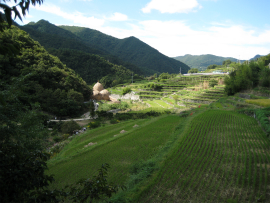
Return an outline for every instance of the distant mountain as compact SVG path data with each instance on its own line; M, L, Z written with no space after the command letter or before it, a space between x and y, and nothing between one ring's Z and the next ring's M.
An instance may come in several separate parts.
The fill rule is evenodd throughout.
M38 42L47 49L53 48L54 49L67 49L74 50L97 55L101 56L113 63L118 65L122 65L138 74L143 74L143 71L134 65L121 60L117 57L112 55L107 51L99 47L91 46L86 43L81 39L72 33L66 30L60 28L44 20L41 20L36 23L32 22L24 26L22 26L19 28L30 34L31 37Z
M126 61L135 65L142 69L152 73L158 72L159 73L165 72L172 73L178 73L181 66L182 73L186 73L190 68L185 64L181 62L166 56L162 54L155 49L151 47L145 43L134 37L130 37L123 39L118 39L100 32L96 30L74 26L58 26L73 33L84 41L85 43L94 47L99 47L104 50L108 51L111 54L118 57L124 61Z
M67 67L56 57L48 53L39 43L35 41L24 31L15 26L11 26L11 28L1 32L0 39L1 42L10 42L13 46L13 51L18 44L20 48L15 52L7 53L4 49L0 49L0 76L0 90L4 89L6 84L12 84L20 82L19 89L15 91L21 92L18 98L24 103L39 103L42 110L58 116L77 116L82 114L87 107L83 105L83 102L89 100L92 91L83 79L73 70Z
M144 75L145 72L134 65L130 63L124 61L115 56L112 55L105 50L102 50L102 48L91 46L86 43L78 37L72 33L68 31L58 27L44 20L41 20L36 23L30 23L24 26L18 26L29 34L32 38L37 41L43 46L44 46L49 53L56 56L65 64L70 68L76 71L88 84L92 84L97 82L98 80L102 81L105 86L117 85L117 84L125 82L131 78L132 72L139 75Z
M237 59L230 57L222 57L209 54L205 55L190 55L188 54L184 56L173 57L173 58L182 62L185 63L192 68L197 68L200 70L204 70L210 65L216 64L217 65L222 65L222 62L226 60L230 60L233 62L237 62Z
M257 55L252 58L249 60L255 60L265 55Z

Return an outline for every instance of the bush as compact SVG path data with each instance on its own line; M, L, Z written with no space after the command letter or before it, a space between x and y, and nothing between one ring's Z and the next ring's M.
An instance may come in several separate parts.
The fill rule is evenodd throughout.
M115 124L120 122L120 121L116 119L112 119L110 122L111 124Z
M69 135L73 134L73 131L78 130L81 128L80 125L78 125L75 121L71 120L71 121L64 122L61 127L61 132L66 134L70 134Z
M61 130L63 122L61 121L59 122L49 122L49 127L48 125L49 128L52 127L54 131L59 132L61 132Z
M59 136L54 136L53 139L55 142L59 142L63 139Z
M103 111L98 111L97 113L99 120L104 120L108 119L109 120L113 118L113 113L102 110Z
M131 92L132 91L130 87L125 87L124 89L123 87L122 94L123 95L124 95Z
M212 87L216 86L218 83L218 81L214 79L213 79L209 81L209 86Z
M91 122L87 125L88 128L93 129L98 127L101 126L101 125L100 121L96 121L98 120Z

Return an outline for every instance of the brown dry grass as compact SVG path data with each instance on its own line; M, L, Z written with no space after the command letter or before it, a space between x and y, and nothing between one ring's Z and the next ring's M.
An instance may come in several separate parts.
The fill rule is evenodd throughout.
M204 81L203 83L203 87L204 89L208 89L209 87L209 82L208 81Z
M224 78L219 78L218 81L218 85L224 85Z
M76 123L80 125L81 127L86 125L91 121L89 120L84 120L80 121L76 121Z

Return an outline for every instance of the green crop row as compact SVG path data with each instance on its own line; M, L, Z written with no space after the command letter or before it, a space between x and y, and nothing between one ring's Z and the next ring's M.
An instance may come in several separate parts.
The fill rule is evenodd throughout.
M154 95L140 95L140 98L160 98L162 96Z
M246 100L247 103L252 104L258 105L264 107L270 107L270 99L249 99L251 100Z
M270 176L268 168L270 166L269 149L269 142L254 118L239 114L225 111L218 111L210 110L194 118L180 143L173 153L166 161L160 171L155 177L152 182L153 187L145 187L148 189L142 193L140 202L233 202L247 202L266 201L270 192L269 183Z
M68 183L71 184L81 178L86 178L93 175L102 163L109 163L111 167L109 174L109 180L117 184L123 184L129 175L129 171L132 165L143 160L146 160L155 155L160 148L165 145L173 129L178 125L181 120L177 115L166 115L151 119L145 122L136 121L140 125L137 127L132 127L135 121L128 122L122 125L118 124L114 125L116 129L98 129L87 134L76 140L70 142L66 149L64 149L61 157L55 160L51 160L48 164L49 169L48 174L55 174L56 183L50 186L60 188ZM86 147L82 146L88 142L93 143L95 141L96 145ZM127 131L121 134L119 130L125 130Z
M153 101L160 105L164 107L165 108L172 108L172 105L170 105L165 102L161 100L157 100Z
M140 94L138 95L157 95L161 96L165 93L162 92L152 91L143 91L138 93Z
M156 102L158 100L154 100L152 101L145 101L145 103L147 103L153 108L161 108L165 109L166 108Z

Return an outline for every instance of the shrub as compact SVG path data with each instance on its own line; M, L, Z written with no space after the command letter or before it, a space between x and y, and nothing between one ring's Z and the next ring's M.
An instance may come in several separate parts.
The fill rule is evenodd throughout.
M131 88L129 87L125 87L124 89L123 87L122 94L123 95L124 95L131 92Z
M101 126L101 125L100 121L96 121L98 120L91 122L87 125L88 128L93 129L98 127Z
M60 142L62 140L61 136L54 136L53 138L54 142Z
M179 98L179 96L178 95L174 95L172 96L175 101L175 103L176 105Z
M108 119L109 120L113 118L113 113L104 111L103 109L102 111L98 111L97 113L99 120L104 120Z
M121 122L120 121L116 119L113 119L109 121L111 122L109 123L114 124Z
M78 125L75 121L71 120L71 121L64 122L61 127L61 132L65 134L69 134L69 135L73 134L73 131L78 130L80 129L80 125Z
M218 81L214 79L213 79L209 81L209 86L212 87L216 86L218 83Z

